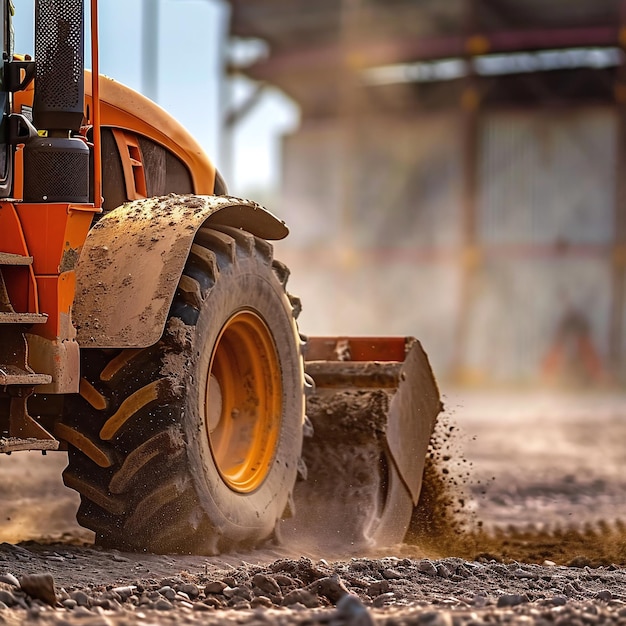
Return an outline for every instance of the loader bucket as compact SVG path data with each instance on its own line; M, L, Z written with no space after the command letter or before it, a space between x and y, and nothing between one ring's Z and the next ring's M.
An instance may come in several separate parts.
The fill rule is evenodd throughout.
M297 484L294 493L295 516L283 522L283 537L318 547L322 544L341 544L344 548L351 545L358 548L391 545L402 541L419 498L426 455L432 432L441 407L438 390L426 355L418 341L410 337L377 338L315 337L308 340L305 356L305 370L315 383L315 391L307 400L307 414L314 432L304 440L303 453L307 476Z

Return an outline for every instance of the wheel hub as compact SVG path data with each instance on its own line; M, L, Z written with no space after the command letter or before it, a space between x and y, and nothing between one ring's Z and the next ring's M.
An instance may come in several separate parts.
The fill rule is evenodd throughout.
M206 429L214 461L223 480L232 490L242 493L249 493L258 488L266 478L274 457L279 435L282 410L282 379L277 351L268 327L258 314L250 310L243 310L233 315L222 328L215 345L211 360L205 396Z

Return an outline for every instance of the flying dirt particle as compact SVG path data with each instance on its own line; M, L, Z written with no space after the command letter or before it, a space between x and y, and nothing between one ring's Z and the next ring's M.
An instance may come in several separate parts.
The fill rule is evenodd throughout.
M478 561L542 563L546 561L578 568L607 566L626 563L626 524L620 520L610 523L603 521L581 525L572 520L571 524L554 527L537 526L489 528L471 512L472 502L469 495L472 491L472 484L479 485L480 481L473 482L470 473L458 469L470 467L462 452L463 432L449 424L450 416L444 413L439 419L432 437L425 468L421 494L406 539L407 544L417 546L432 557L456 557ZM475 492L486 495L488 490L474 488ZM459 481L460 473L466 477Z
M456 480L457 470L452 471L450 465L464 467L468 462L463 456L460 443L460 437L450 437L455 431L455 426L450 423L450 416L445 413L439 416L432 436L426 461L420 499L414 513L407 536L407 541L412 544L416 544L435 554L454 555L458 550L459 537L466 536L472 522L471 516L466 510L466 503L470 500Z

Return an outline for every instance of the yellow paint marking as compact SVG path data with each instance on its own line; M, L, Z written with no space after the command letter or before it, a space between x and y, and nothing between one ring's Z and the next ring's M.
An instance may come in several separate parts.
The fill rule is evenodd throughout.
M117 373L139 353L143 351L143 349L126 349L128 350L123 350L105 366L100 375L100 380L106 382L111 381Z
M160 379L151 383L140 389L124 400L118 410L105 423L100 432L100 437L104 440L111 440L129 419L133 417L135 413L147 405L157 400L162 392L167 391L167 387L168 383L167 379Z
M64 424L57 424L55 428L55 436L66 441L78 449L100 467L107 468L112 466L113 461L107 452L99 447L96 443L86 436L78 431Z
M94 409L101 411L106 410L108 403L107 399L90 384L85 378L81 378L79 386L79 392L82 398L86 400Z

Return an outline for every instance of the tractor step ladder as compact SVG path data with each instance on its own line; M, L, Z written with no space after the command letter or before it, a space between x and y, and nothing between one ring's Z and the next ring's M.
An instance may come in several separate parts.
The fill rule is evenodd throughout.
M0 454L20 450L57 450L60 443L28 413L27 407L28 399L33 393L36 386L51 383L53 378L49 375L36 373L28 366L28 346L25 335L26 327L35 324L46 323L47 315L39 313L23 312L16 312L9 298L4 278L3 269L22 267L27 268L33 263L33 257L0 252L0 389L9 395L9 420L0 433Z

